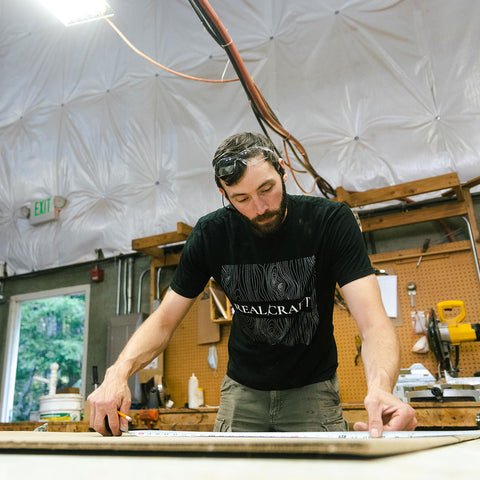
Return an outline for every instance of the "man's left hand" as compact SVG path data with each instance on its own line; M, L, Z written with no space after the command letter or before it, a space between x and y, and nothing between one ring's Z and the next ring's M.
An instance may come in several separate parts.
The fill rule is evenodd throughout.
M368 417L368 424L364 422L356 422L353 428L357 431L369 431L372 438L382 437L383 431L393 431L414 430L418 423L415 417L415 411L412 407L390 393L383 391L376 391L378 392L368 394L364 402Z

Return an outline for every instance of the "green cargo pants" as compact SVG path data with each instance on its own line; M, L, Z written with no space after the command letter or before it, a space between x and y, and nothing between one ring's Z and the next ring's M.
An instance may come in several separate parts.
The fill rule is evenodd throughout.
M261 432L276 431L281 432L348 431L348 423L344 420L340 401L338 380L336 374L331 379L302 387L284 390L265 391L248 388L226 376L222 383L220 405L214 428L215 432Z

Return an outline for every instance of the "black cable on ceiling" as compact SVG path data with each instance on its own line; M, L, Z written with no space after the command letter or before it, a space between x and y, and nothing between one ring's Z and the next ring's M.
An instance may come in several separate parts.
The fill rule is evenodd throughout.
M190 4L207 31L212 37L225 51L239 79L246 94L253 112L264 134L271 140L266 127L269 127L283 138L285 146L285 153L288 159L287 144L297 160L308 173L313 176L316 185L324 196L328 198L336 195L335 189L323 178L317 173L311 164L304 148L282 125L249 76L238 52L226 30L207 0L189 0ZM293 168L288 160L288 165L293 175ZM277 150L277 155L282 156Z

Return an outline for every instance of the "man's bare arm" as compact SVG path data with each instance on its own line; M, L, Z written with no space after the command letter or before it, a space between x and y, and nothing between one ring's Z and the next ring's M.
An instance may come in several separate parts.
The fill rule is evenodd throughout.
M361 430L369 430L373 437L382 435L383 430L413 430L417 424L414 410L392 394L400 370L400 345L394 328L384 309L377 280L374 275L370 275L344 285L342 290L350 310L356 321L362 341L362 358L365 370L368 392L364 402L369 418L369 424L357 423L354 428Z
M128 385L128 378L148 364L165 350L172 335L189 310L195 299L189 299L169 290L160 305L143 323L132 336L113 365L107 369L103 383L88 398L91 407L90 426L103 435L108 434L105 424L105 417L108 417L108 423L113 435L120 435L120 423L117 410L127 413L131 403L131 395ZM122 424L127 422L122 419Z

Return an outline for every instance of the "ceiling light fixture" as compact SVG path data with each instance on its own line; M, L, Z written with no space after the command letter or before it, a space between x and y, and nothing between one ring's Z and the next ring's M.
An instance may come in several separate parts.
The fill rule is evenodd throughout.
M112 9L104 0L40 0L40 2L66 26L70 26L76 24L88 22L115 15Z

